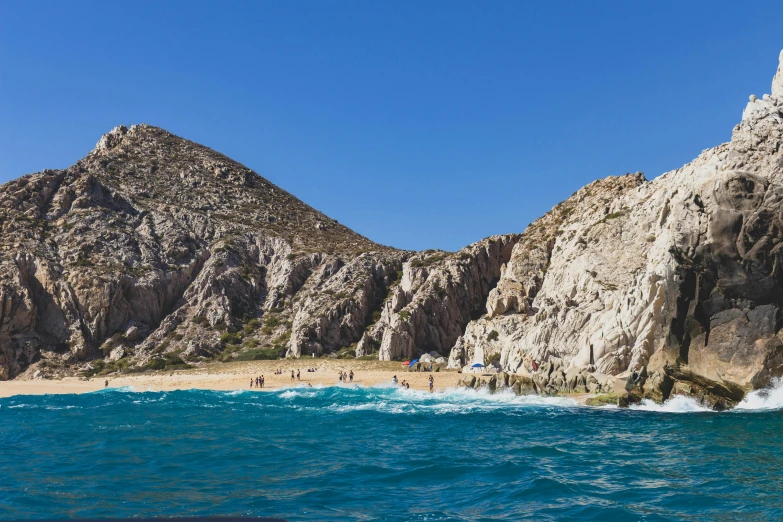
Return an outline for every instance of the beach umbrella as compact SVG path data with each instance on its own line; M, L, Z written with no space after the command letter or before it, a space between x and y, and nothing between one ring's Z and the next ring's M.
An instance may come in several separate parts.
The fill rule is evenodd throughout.
M404 366L408 366L410 365L410 361L403 361L402 364Z
M485 367L485 365L480 363L475 363L477 364L472 365L472 368Z

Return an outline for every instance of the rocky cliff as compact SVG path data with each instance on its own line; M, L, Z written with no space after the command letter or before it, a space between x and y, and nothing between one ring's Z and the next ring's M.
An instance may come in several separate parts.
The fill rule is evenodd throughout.
M764 386L783 372L783 276L780 253L783 236L783 73L779 66L769 95L752 96L729 142L706 151L688 165L649 181L640 173L602 179L584 187L519 234L490 237L454 253L438 251L408 252L377 245L311 208L243 166L211 150L150 126L118 127L103 137L93 151L69 169L27 175L0 188L0 378L11 378L27 370L52 374L74 370L160 368L210 360L332 354L402 359L428 352L448 355L451 368L492 363L511 373L530 373L529 386L546 391L609 390L629 376L628 389L660 401L677 392L729 406L750 389Z
M709 386L748 389L767 385L772 377L783 373L783 277L781 253L783 234L783 75L779 67L772 84L772 95L752 96L739 124L734 128L730 142L706 151L688 165L648 182L639 174L601 180L583 188L529 228L516 245L496 287L490 292L485 315L469 324L449 355L452 367L497 359L503 368L512 372L526 371L547 361L557 361L562 382L569 368L586 368L599 374L624 375L634 372L651 376L645 392L659 400L674 392L703 396Z

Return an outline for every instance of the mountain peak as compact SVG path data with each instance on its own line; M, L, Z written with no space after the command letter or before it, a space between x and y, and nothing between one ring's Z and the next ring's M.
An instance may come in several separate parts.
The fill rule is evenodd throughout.
M779 63L778 68L776 74L773 79L772 86L771 90L772 96L783 99L783 51L782 49L779 58Z
M775 75L773 78L771 88L771 94L764 94L760 100L755 94L751 94L747 105L743 112L742 121L757 120L763 118L771 111L776 112L783 103L783 51L781 51L779 58L779 64Z
M128 133L128 129L125 125L121 125L115 127L109 132L102 136L96 145L94 151L104 151L115 147L123 138Z

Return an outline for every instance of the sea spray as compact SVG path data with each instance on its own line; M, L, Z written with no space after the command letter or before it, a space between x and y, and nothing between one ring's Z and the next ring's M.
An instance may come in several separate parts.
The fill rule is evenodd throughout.
M752 391L736 406L735 410L776 410L783 409L783 379L778 378L774 379L770 388Z

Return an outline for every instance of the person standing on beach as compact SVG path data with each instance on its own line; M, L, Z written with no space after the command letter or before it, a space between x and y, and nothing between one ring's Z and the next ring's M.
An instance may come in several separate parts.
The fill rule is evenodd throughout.
M252 390L253 386L253 380L251 377L250 382L250 387Z
M338 374L338 378L340 383L342 383L343 379L343 374L341 370Z
M350 382L353 382L354 374L352 370L351 370L349 374L349 378Z
M105 388L109 387L108 386L108 380L105 380Z
M297 381L300 380L300 371L298 370L297 369L296 376Z
M263 375L261 375L260 382L262 389L264 386L265 379Z
M429 389L430 393L433 393L434 389L434 379L432 375L430 375L429 378Z
M291 370L291 380L292 382L296 379L295 378L294 370Z

